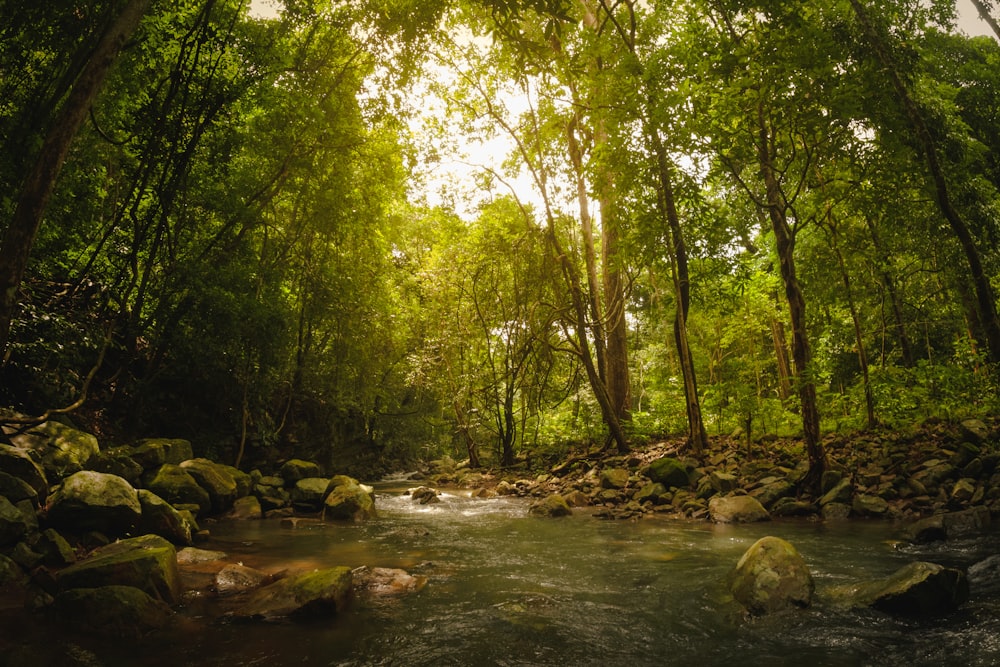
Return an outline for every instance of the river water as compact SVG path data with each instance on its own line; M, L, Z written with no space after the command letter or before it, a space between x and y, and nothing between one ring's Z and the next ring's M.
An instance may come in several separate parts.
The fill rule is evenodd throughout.
M297 571L336 565L398 567L429 578L422 592L401 598L355 603L353 609L332 619L301 624L245 624L209 622L208 601L188 600L184 630L144 644L141 665L500 665L637 666L648 665L1000 665L1000 595L973 590L973 598L958 613L939 619L907 620L875 612L841 610L822 594L829 587L887 575L911 560L930 560L963 568L999 551L998 536L918 549L893 542L898 530L887 523L854 521L829 524L799 521L727 526L656 519L633 522L604 521L581 515L555 520L528 516L526 500L513 499L476 500L463 495L445 495L441 504L420 506L394 489L381 489L377 499L379 518L359 525L319 524L290 529L275 521L221 523L211 526L213 537L205 548L226 550L232 559L268 571ZM819 598L811 610L746 621L725 591L724 580L744 551L763 535L776 535L791 541L805 557L816 581ZM99 651L105 664L137 664L134 647Z

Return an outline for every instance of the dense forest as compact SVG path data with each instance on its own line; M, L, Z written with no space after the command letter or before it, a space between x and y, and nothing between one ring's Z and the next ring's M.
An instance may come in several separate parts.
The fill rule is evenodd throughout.
M996 291L1000 282L1000 9L993 0L975 2L992 35L969 38L954 30L954 2L759 0L465 0L461 2L285 0L263 13L243 0L3 0L0 27L0 346L3 350L1 400L15 420L65 416L118 443L153 435L190 439L199 454L245 467L302 455L333 465L350 459L385 468L446 454L488 467L564 455L581 442L623 451L657 437L682 437L693 457L710 450L714 436L799 438L814 479L823 471L825 435L996 413L1000 331Z

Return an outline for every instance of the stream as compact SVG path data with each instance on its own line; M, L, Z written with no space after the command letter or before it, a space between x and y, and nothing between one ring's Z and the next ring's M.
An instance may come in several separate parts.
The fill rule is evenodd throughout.
M378 487L378 518L359 525L309 524L291 530L276 520L211 524L212 539L201 547L226 551L232 560L267 571L298 571L339 565L397 567L429 578L421 593L354 604L352 609L334 618L302 624L214 623L206 613L210 600L190 600L182 611L181 630L143 642L143 665L545 665L907 665L1000 665L1000 594L972 592L972 599L957 614L937 619L899 619L869 610L842 610L832 605L822 594L829 586L885 576L911 560L928 560L963 568L1000 551L1000 533L969 541L918 547L895 544L898 528L883 522L848 521L833 523L786 521L732 526L652 519L635 522L602 521L582 514L560 520L530 517L523 499L473 499L465 495L444 495L438 504L418 506L397 487ZM747 621L725 591L725 578L747 547L764 535L778 535L794 544L810 564L819 597L810 610ZM135 648L93 647L106 665L136 664Z

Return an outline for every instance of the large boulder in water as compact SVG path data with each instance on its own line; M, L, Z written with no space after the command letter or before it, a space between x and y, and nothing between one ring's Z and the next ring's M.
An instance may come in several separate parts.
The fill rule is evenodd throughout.
M274 583L250 592L231 615L236 618L266 620L275 620L287 618L300 619L332 615L344 610L351 598L353 577L349 567L335 567L284 578Z
M180 467L193 477L198 484L208 493L213 514L221 514L231 509L237 496L237 485L235 480L229 472L226 467L204 458L195 458L181 463Z
M328 491L330 487L330 479L317 477L308 477L297 480L287 494L292 505L303 511L309 512L321 510Z
M208 492L200 486L193 476L185 469L173 464L165 464L144 474L144 486L172 505L197 505L200 513L207 513L211 508L211 500Z
M943 540L973 536L982 532L990 525L991 517L989 510L985 507L979 506L962 511L938 514L916 521L906 529L906 536L914 543L921 544Z
M952 612L969 598L969 585L965 573L960 570L945 567L938 564L925 562L912 562L901 568L887 578L859 585L853 592L853 605L870 607L893 614L926 616Z
M324 501L323 515L325 519L360 521L375 516L374 490L369 486L360 484L356 479L343 475L337 475L329 480L328 492Z
M163 628L170 622L172 611L167 604L132 586L111 585L94 588L67 589L56 596L52 607L55 617L75 630L110 638L137 640L149 632Z
M730 575L729 588L735 599L739 602L753 615L763 615L787 609L808 607L812 601L814 590L814 582L805 561L792 544L777 537L769 536L760 539L745 552Z
M691 481L689 473L685 464L677 459L670 457L663 457L652 462L646 470L646 474L651 481L661 483L669 489L673 487L682 488L690 486Z
M529 508L529 513L536 516L547 517L557 517L568 516L572 514L572 510L564 497L559 494L552 494L532 504Z
M712 498L709 502L709 513L712 521L718 523L746 523L770 520L770 515L760 502L751 496L740 495L722 497L718 496Z
M93 471L81 471L67 477L47 501L47 519L53 525L78 533L93 530L103 533L109 537L119 537L130 533L140 520L142 511L137 492L127 481L117 476Z
M63 591L76 588L92 588L111 585L135 586L153 597L172 604L178 600L180 592L180 577L177 565L177 558L174 546L164 538L154 535L147 535L116 542L94 550L87 558L58 572L56 582L59 589Z
M96 437L92 435L58 422L48 421L15 435L11 435L10 441L16 447L32 451L38 456L49 480L60 479L84 469L91 458L99 453L99 445Z

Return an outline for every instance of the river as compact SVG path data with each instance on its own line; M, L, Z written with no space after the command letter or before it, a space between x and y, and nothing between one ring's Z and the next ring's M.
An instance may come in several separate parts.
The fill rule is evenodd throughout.
M899 531L888 523L777 521L759 524L725 526L655 519L632 522L604 521L581 515L555 520L527 516L527 502L519 499L476 500L463 495L445 495L440 504L419 506L393 488L382 488L377 499L379 518L359 525L315 524L290 530L277 521L227 522L211 525L212 538L205 548L226 550L232 559L267 571L300 570L339 565L397 567L429 577L424 590L408 597L356 604L338 617L305 624L245 624L208 622L210 600L188 599L184 630L144 643L143 665L401 665L587 665L636 667L646 665L1000 665L1000 594L977 592L959 612L945 618L915 620L895 618L873 611L839 610L822 593L831 586L887 575L911 560L929 560L963 568L999 551L999 536L919 548L893 542ZM816 581L819 598L810 610L746 621L725 591L724 580L743 552L763 535L776 535L791 541L804 556ZM98 653L107 664L137 664L134 649L103 647Z

